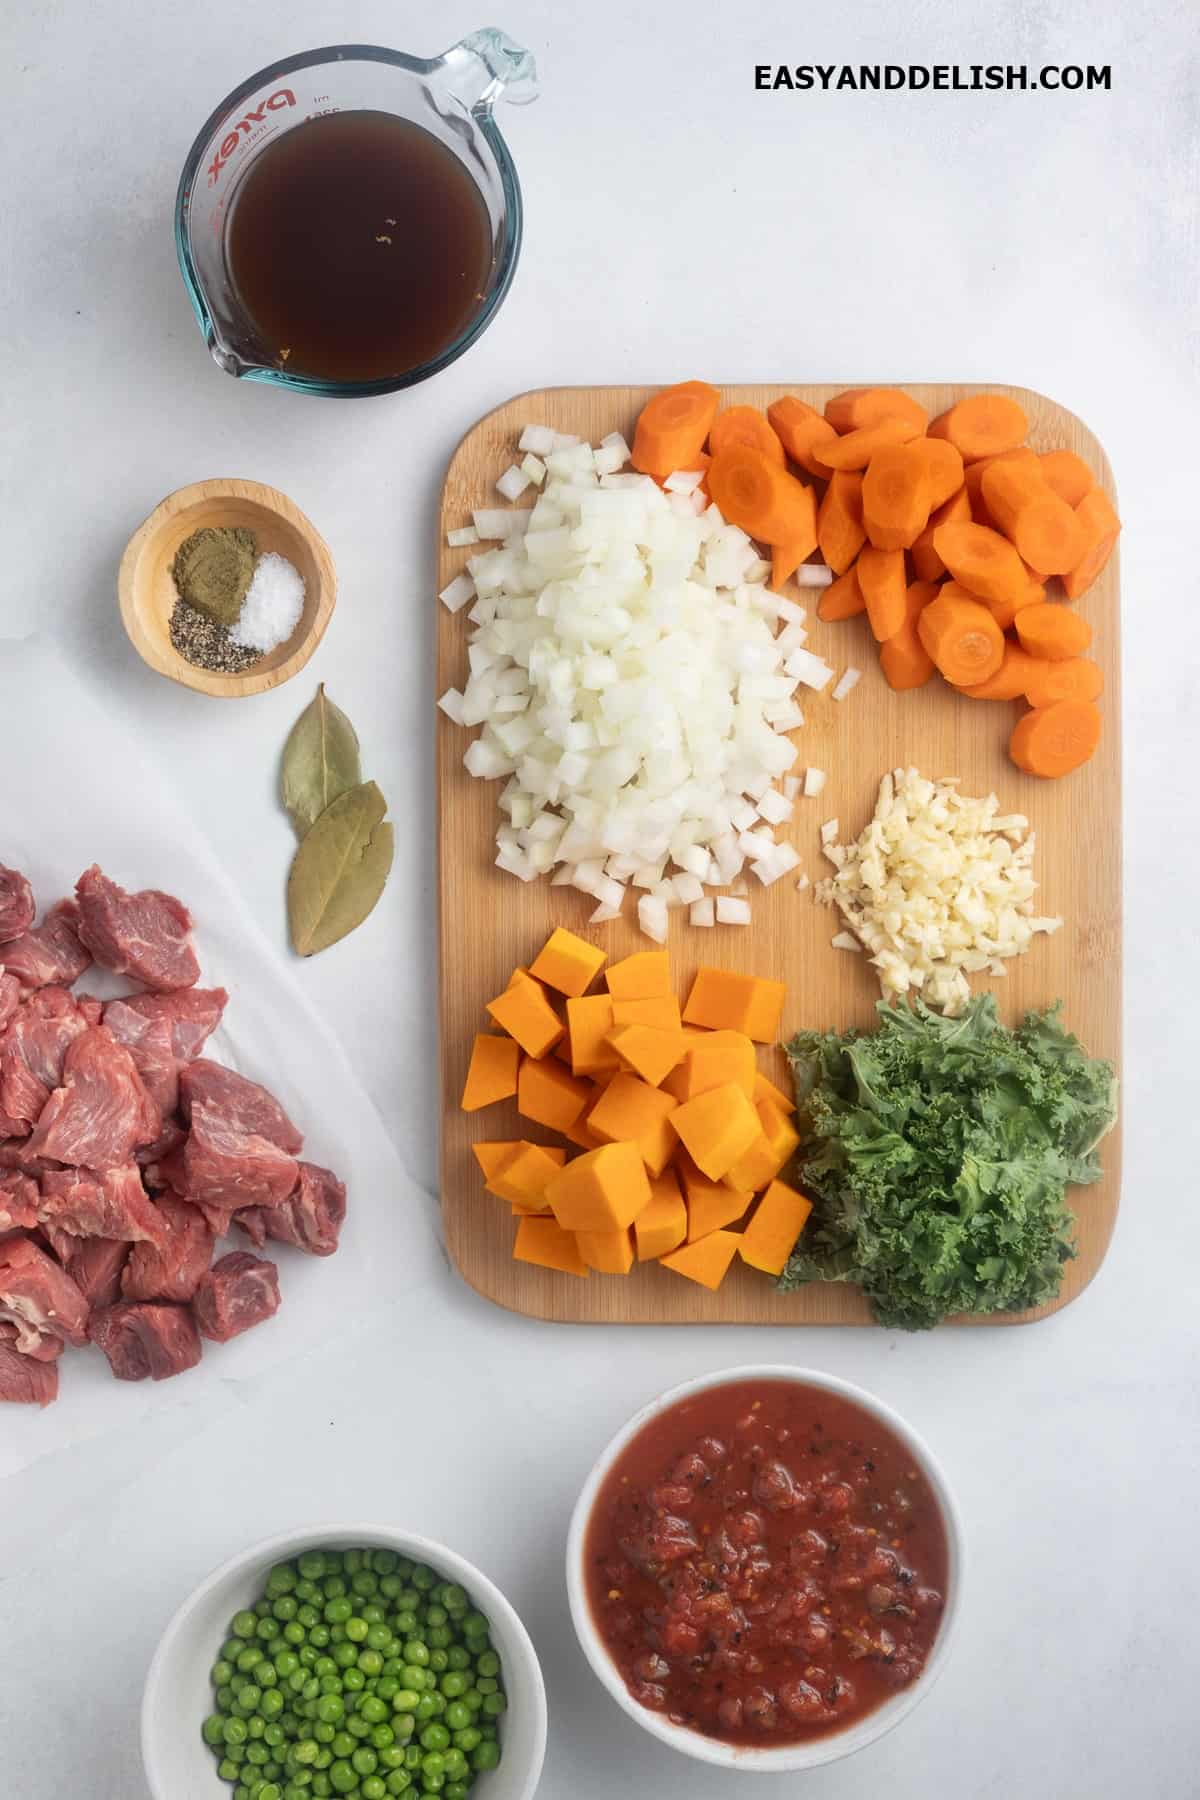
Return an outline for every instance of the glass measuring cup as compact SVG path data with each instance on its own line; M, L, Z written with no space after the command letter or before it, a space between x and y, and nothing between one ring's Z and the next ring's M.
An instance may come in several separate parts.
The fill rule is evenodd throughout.
M279 61L245 80L208 118L186 159L176 198L175 235L181 273L200 328L217 365L236 377L333 397L352 397L390 392L415 384L448 365L474 343L494 317L512 281L522 236L522 201L516 170L492 112L499 97L523 104L537 97L536 69L532 55L495 28L477 30L440 56L422 60L378 46L352 44L322 48ZM265 348L232 283L225 257L226 225L234 195L256 158L283 133L325 113L365 109L395 115L427 130L465 165L486 207L491 233L491 264L478 307L456 337L428 361L385 379L340 382L285 369Z

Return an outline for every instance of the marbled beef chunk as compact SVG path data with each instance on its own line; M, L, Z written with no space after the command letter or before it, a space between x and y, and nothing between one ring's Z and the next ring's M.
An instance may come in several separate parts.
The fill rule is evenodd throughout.
M100 965L117 973L129 975L156 992L193 987L199 978L199 966L190 941L191 919L187 909L174 897L153 889L129 894L93 864L76 883L80 938Z
M74 900L64 899L52 907L40 924L4 946L0 959L7 973L14 976L26 990L51 985L71 986L91 965L92 955L82 942L78 932L79 910Z
M278 1310L280 1299L277 1268L273 1262L244 1251L234 1251L220 1258L201 1279L193 1301L193 1309L201 1336L216 1342L225 1342L272 1316Z
M238 1212L237 1223L259 1248L267 1239L287 1243L310 1254L327 1257L336 1251L346 1211L346 1188L330 1170L305 1162L300 1162L298 1186L285 1201L273 1207L257 1207Z
M162 1117L143 1084L128 1050L103 1026L88 1028L69 1045L64 1062L63 1083L51 1096L30 1139L30 1152L100 1170L128 1161L135 1149L158 1136Z
M97 1237L133 1242L161 1242L167 1230L160 1212L143 1187L141 1171L137 1164L129 1161L99 1172L78 1167L42 1175L39 1217L42 1223L80 1238Z
M26 1131L32 1130L53 1090L62 1083L66 1051L71 1043L87 1029L88 1021L73 996L62 986L47 986L31 992L14 1013L0 1038L0 1113L9 1127L24 1121ZM23 1135L10 1129L10 1135Z
M234 1209L257 1205L274 1206L286 1199L298 1183L298 1164L266 1137L239 1129L217 1106L194 1102L191 1109L191 1129L183 1152L184 1192L192 1202Z
M240 1132L259 1136L291 1155L296 1155L303 1146L303 1135L292 1123L281 1104L265 1087L212 1060L197 1058L180 1071L181 1110L186 1121L191 1119L193 1106L203 1105Z
M163 1237L158 1244L140 1243L134 1246L122 1276L122 1292L127 1299L185 1301L191 1300L210 1263L215 1243L214 1235L203 1215L196 1207L165 1193L154 1205L164 1227Z
M116 1039L127 1048L147 1090L156 1103L163 1118L168 1118L175 1112L178 1101L178 1060L174 1052L170 1019L160 1016L148 1016L130 1007L121 999L110 1003L104 1008L103 1023Z
M18 871L0 864L0 947L19 938L32 926L35 915L35 903L32 889L26 877Z
M0 1034L4 1031L20 1003L23 990L16 977L8 973L0 963Z
M40 1196L37 1183L19 1171L0 1170L0 1234L16 1229L33 1229L37 1226Z
M121 997L120 1005L149 1019L167 1019L171 1026L173 1051L178 1062L187 1062L197 1057L210 1035L220 1022L229 996L223 988L208 989L188 988L168 993L142 993Z
M121 1294L121 1275L130 1252L130 1244L124 1241L94 1237L75 1240L63 1265L93 1309L110 1307L120 1300Z
M136 1381L148 1378L159 1381L182 1373L198 1364L203 1350L191 1309L180 1304L148 1302L126 1302L97 1310L91 1315L89 1334L108 1359L114 1375L119 1380Z
M7 1337L0 1336L0 1402L45 1406L57 1399L59 1382L57 1363L53 1361L40 1361L20 1353Z
M16 1347L24 1354L37 1354L45 1339L64 1339L76 1345L86 1342L89 1305L70 1276L24 1232L13 1232L0 1240L0 1319L9 1320L17 1329Z

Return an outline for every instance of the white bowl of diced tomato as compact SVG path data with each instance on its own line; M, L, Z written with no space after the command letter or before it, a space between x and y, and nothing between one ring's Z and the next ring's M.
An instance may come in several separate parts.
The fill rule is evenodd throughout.
M835 1376L786 1365L756 1365L713 1373L672 1389L639 1411L602 1451L579 1496L567 1541L567 1584L574 1627L590 1667L619 1706L645 1730L690 1758L745 1772L801 1771L842 1758L874 1742L901 1722L930 1691L946 1664L961 1604L965 1545L961 1518L943 1470L921 1438L883 1400Z

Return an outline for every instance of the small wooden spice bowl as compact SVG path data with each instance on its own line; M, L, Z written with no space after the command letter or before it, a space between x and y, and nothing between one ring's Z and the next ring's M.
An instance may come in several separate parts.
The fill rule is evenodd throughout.
M121 617L131 643L152 670L195 690L219 697L235 698L258 694L280 686L303 668L322 638L336 603L336 577L330 550L306 516L281 492L252 480L214 479L186 485L163 500L130 538L117 574ZM170 568L178 548L193 532L205 527L245 527L255 532L260 553L275 552L290 561L304 579L305 595L301 617L292 636L240 674L225 674L196 667L179 653L170 639L170 622L178 595Z

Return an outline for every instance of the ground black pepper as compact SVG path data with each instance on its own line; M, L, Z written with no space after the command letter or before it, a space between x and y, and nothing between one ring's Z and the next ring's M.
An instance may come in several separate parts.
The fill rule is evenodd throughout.
M171 642L180 655L193 665L212 672L232 674L242 673L261 659L261 651L237 644L232 638L228 629L205 616L180 598L176 603L169 626Z

